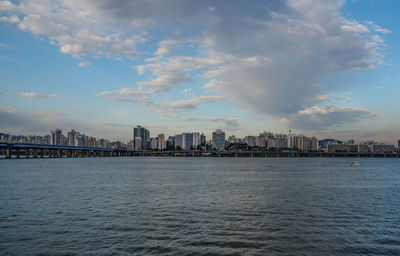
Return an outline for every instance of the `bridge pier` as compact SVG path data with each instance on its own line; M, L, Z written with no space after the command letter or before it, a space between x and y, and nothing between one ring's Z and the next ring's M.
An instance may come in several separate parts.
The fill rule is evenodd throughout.
M8 148L6 150L6 157L7 159L11 158L11 150L12 149Z
M20 158L20 153L18 148L16 151L16 157L19 158Z

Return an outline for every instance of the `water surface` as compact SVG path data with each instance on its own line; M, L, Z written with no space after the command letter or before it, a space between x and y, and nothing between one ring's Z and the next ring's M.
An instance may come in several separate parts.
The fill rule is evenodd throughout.
M351 168L350 163L356 159L332 158L204 158L129 157L123 158L36 159L0 160L0 254L7 255L67 254L90 255L269 255L400 255L400 159L360 159L361 166Z

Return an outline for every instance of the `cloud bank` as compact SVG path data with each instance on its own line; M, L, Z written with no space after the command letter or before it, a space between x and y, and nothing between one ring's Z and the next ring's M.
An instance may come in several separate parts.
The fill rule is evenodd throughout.
M154 51L144 60L148 63L136 67L138 74L146 77L132 88L100 92L96 95L114 101L121 101L144 105L158 112L189 112L198 106L224 98L251 111L273 118L290 120L296 127L307 129L329 125L328 120L340 125L374 116L372 110L347 106L327 106L326 99L319 97L337 89L319 82L324 76L343 71L373 69L383 64L385 44L382 36L392 32L370 21L362 22L343 16L341 10L344 2L340 0L304 0L231 2L183 0L161 1L138 0L134 1L108 0L90 1L78 0L62 1L28 0L17 4L7 1L0 1L1 21L15 23L19 29L37 36L46 36L51 44L57 45L62 53L71 55L80 60L79 67L90 63L89 58L134 59L146 55L143 44L156 45ZM200 77L203 82L202 88L196 88L204 94L190 99L171 102L155 102L151 97L171 92L182 84L189 83L194 84ZM159 35L162 29L164 38L154 39L153 35Z
M32 99L43 99L56 98L57 96L56 94L44 95L38 93L32 92L23 92L16 95L19 96L17 97Z

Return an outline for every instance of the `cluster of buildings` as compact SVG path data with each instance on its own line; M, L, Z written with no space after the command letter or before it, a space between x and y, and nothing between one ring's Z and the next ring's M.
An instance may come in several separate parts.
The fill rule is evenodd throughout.
M157 137L150 138L150 131L143 127L138 126L135 128L133 128L133 149L136 150L167 150L165 149L174 150L188 150L205 149L207 144L206 141L206 137L203 132L201 135L199 132L186 133L178 134L174 136L170 136L166 138L165 134L162 133L157 135ZM225 141L225 135L223 132L223 138L221 140ZM220 144L219 147L223 147Z
M315 137L308 137L303 135L285 134L274 134L270 132L264 132L259 134L259 136L246 136L243 138L236 138L234 134L228 138L229 148L232 149L239 149L244 147L251 148L256 148L272 150L278 150L289 149L297 151L318 151L318 139Z
M331 153L386 153L399 152L400 146L400 139L397 148L393 145L389 145L372 141L364 142L357 144L353 140L343 141L331 139L318 140L315 136L311 137L302 135L288 134L275 134L271 132L265 132L261 133L257 136L246 136L243 138L238 138L234 135L229 136L226 140L225 132L219 129L213 132L211 137L208 142L204 133L194 132L187 132L167 137L163 132L154 137L150 137L150 131L143 126L138 126L133 129L133 138L126 144L119 141L114 142L104 139L97 139L94 137L86 135L72 129L64 135L60 129L57 129L44 136L38 136L34 135L26 136L16 136L4 133L0 133L0 142L69 146L95 148L110 148L136 150L214 150L222 151L225 150L251 150L288 151L311 152L321 151Z
M0 133L0 142L13 143L35 144L46 145L69 146L79 147L94 148L123 148L123 143L119 142L111 142L105 139L97 139L94 137L86 135L72 129L71 131L64 135L61 129L57 129L52 131L47 135L42 136L32 135L27 136L21 135L13 135L2 133Z
M338 152L347 153L392 153L400 150L400 139L398 142L398 148L396 149L395 145L389 145L372 141L363 142L359 144L354 144L354 140L350 140L346 142L337 141L330 143L328 143L324 149L326 151L330 153L340 153Z

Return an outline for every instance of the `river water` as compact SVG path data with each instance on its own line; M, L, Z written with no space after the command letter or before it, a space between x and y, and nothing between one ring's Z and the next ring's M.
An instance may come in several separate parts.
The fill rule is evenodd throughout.
M129 157L123 158L30 159L0 160L0 255L173 255L400 255L400 159L359 159L361 166L349 166L356 159L342 158L202 158Z

